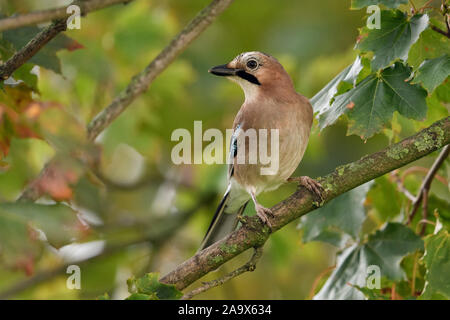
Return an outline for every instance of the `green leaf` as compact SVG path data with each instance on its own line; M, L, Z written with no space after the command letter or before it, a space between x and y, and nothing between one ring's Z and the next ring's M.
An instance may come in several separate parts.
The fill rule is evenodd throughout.
M374 185L369 192L367 196L368 199L375 209L381 221L386 222L393 219L400 214L401 210L401 200L399 194L395 185L389 181L389 180L385 175L376 179Z
M334 229L332 225L328 227L324 227L319 233L315 234L318 231L313 229L308 231L308 235L304 233L302 240L304 242L317 241L321 242L328 243L338 248L342 248L346 246L350 241L351 237L347 234L338 229Z
M128 297L124 300L158 300L158 298L154 295L150 295L139 293L133 293Z
M401 4L405 4L409 1L407 0L352 0L351 5L351 9L357 10L371 5L384 5L387 7L392 8L396 8Z
M405 277L404 272L401 268L400 263L405 256L417 250L423 249L423 241L410 229L399 223L387 223L383 229L370 236L367 242L363 244L356 244L344 250L337 258L337 266L324 285L313 299L364 299L364 296L355 286L366 288L367 271L369 266L378 266L380 269L380 276L392 280L400 280Z
M24 270L29 275L33 274L35 261L42 254L43 248L43 243L37 238L37 234L31 229L24 218L4 210L0 207L0 264L8 268Z
M0 38L0 60L5 61L11 57L15 52L15 50L13 44L8 41L4 40L6 39ZM1 37L1 33L0 36Z
M303 242L317 241L321 241L330 243L336 246L341 247L346 238L340 234L343 232L351 236L356 239L361 229L362 224L365 219L366 215L363 203L365 202L366 195L372 184L372 181L347 192L332 200L323 207L318 209L303 217L299 225L303 230Z
M450 212L449 197L445 200L439 198L435 196L431 196L428 203L429 209L430 211L434 211L437 216L438 221L440 222L447 231L450 231Z
M447 37L428 28L421 33L419 38L417 42L411 47L408 58L408 64L415 69L421 65L424 60L436 58L450 52L450 42Z
M142 299L146 298L141 294L149 296L151 300L160 299L166 299L172 300L181 298L182 292L176 289L174 285L170 285L164 284L159 282L159 273L149 273L140 278L132 278L128 280L128 284L129 290L132 294L128 299Z
M363 52L373 51L374 55L371 65L373 70L377 70L382 69L392 64L395 60L400 59L406 61L408 57L408 53L412 45L418 40L421 33L427 28L429 19L427 15L416 15L409 19L406 14L399 10L391 11L382 10L381 13L380 29L369 29L366 27L362 29L362 34L367 35L356 47Z
M81 267L81 286L83 293L87 296L97 297L100 294L108 291L114 288L117 281L117 276L119 267L126 259L123 252L120 251L106 256L99 259L94 259L87 264Z
M434 59L429 60L425 60L419 67L417 75L414 79L413 83L422 83L424 88L426 88L430 94L434 91L436 87L440 85L450 74L450 57L448 53L442 56Z
M425 276L426 282L424 291L421 297L426 299L430 299L437 295L442 295L449 299L450 299L450 280L449 276L450 266L450 236L447 230L441 229L438 233L427 237L425 241L425 253L423 259L427 270Z
M96 300L111 300L110 295L109 297L108 293L105 293L101 295L96 298Z
M391 280L400 280L405 279L404 273L400 266L400 262L404 256L417 250L423 250L423 240L410 229L399 223L388 223L383 229L370 236L368 242L364 245L368 254L370 264L375 264L380 266L382 275ZM369 255L370 252L373 256Z
M362 251L362 247L355 244L344 250L337 258L335 269L319 292L315 295L313 299L318 300L351 300L364 299L364 295L352 285L357 285L364 288L366 284L367 262Z
M62 204L46 205L33 203L20 202L16 203L4 203L0 204L0 209L8 215L0 215L0 219L7 219L13 216L15 220L31 226L44 232L48 242L53 246L57 248L72 242L75 239L79 239L85 231L82 222L77 218L77 213L67 206Z
M66 49L70 51L82 48L84 47L74 40L63 34L59 34L47 44L34 56L28 61L30 62L51 70L57 73L61 73L61 67L59 59L56 54L59 50ZM3 32L3 39L13 44L14 48L18 50L25 46L33 37L41 31L40 28L33 26L29 26Z
M450 103L450 81L446 80L444 83L437 87L436 90L437 98L443 102Z
M391 119L394 111L398 111L402 115L406 117L418 120L423 120L426 116L427 109L426 100L427 92L418 85L412 85L404 81L410 77L411 72L410 68L400 63L395 63L395 65L384 70L379 74L372 74L359 83L356 87L343 94L336 96L334 101L330 108L319 115L319 126L321 129L334 123L342 114L347 113L349 120L348 134L354 134L359 135L363 139L369 138L382 129Z
M36 75L31 73L32 68L33 69L34 65L30 63L26 63L16 70L12 75L15 80L21 80L29 87L35 92L38 92L37 81L38 79Z
M42 239L38 230L42 231L50 244L58 248L75 240L80 239L83 234L85 229L78 219L76 213L68 207L61 204L51 205L47 205L31 203L2 203L0 206L0 263L9 268L24 270L29 276L33 273L35 262L41 255L44 248Z
M381 290L378 290L370 289L366 287L360 287L356 285L353 285L353 287L362 293L367 299L372 300L389 300L392 298L386 293L381 293Z
M337 92L338 85L343 81L350 84L354 85L355 82L359 74L363 67L361 63L361 58L358 56L352 64L347 67L333 79L313 97L312 97L310 101L313 106L314 112L318 112L321 113L326 110L330 107L330 101L334 96Z
M447 89L449 92L447 94L450 98L450 86L446 86L446 83L450 84L450 81L446 80L446 81L435 89L432 93L427 96L426 102L428 107L427 116L425 120L420 122L414 122L414 130L417 131L422 130L424 127L432 125L434 122L446 117L449 116L449 111L445 105L445 96L441 98L440 94ZM447 193L446 197L450 196L448 194ZM448 187L446 192L448 193Z

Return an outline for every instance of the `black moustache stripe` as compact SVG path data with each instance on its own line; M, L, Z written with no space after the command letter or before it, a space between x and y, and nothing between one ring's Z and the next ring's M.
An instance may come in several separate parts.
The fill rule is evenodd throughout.
M242 70L241 70L237 72L236 75L252 83L257 85L261 85L261 84L256 77Z

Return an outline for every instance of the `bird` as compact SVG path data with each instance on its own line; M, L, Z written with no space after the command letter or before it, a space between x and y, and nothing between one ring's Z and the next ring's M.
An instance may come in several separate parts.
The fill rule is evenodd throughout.
M198 251L200 251L220 240L235 230L249 201L253 201L257 215L271 229L270 217L274 217L272 211L258 203L257 196L262 193L271 191L288 182L296 182L320 197L323 189L320 183L307 176L291 177L301 161L307 146L313 121L313 110L308 98L296 92L293 82L288 74L279 61L270 55L257 51L252 51L240 54L227 64L219 65L208 70L213 75L225 77L240 85L245 95L244 102L234 120L230 146L228 172L228 187L215 213ZM277 170L268 174L261 174L261 170L264 166L261 162L249 163L249 144L245 143L244 132L252 129L257 130L264 129L268 131L277 130L278 134L278 165ZM244 149L245 156L244 161L238 161L238 153ZM267 133L267 144L272 143L272 134Z

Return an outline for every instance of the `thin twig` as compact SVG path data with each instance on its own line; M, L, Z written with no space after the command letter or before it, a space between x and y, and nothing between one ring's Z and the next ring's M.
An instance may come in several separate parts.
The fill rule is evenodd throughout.
M448 4L447 6L443 0L442 2L441 9L440 9L444 18L444 20L446 27L447 31L445 31L434 25L430 25L431 29L445 36L450 39L450 15L448 12L449 9Z
M123 91L103 110L88 124L88 136L90 140L93 140L107 127L138 97L147 90L149 86L159 74L163 72L175 59L178 55L188 47L192 41L198 37L215 19L219 15L234 1L232 0L214 0L208 6L198 13L196 17L173 39L143 71L133 77L127 88Z
M432 221L425 219L421 219L417 224L416 229L416 233L420 233L418 231L419 227L427 224L429 225L436 226L436 225L437 224Z
M391 288L391 300L399 300L398 296L397 298L396 287L396 283L393 283L393 284Z
M425 9L430 8L429 4L430 6L430 3L434 0L428 0L422 7L418 9L418 10L419 13L423 13Z
M446 15L446 22L447 30L447 34L450 34L450 15L448 12Z
M415 200L415 196L409 192L410 191L406 189L401 178L400 177L398 173L398 170L394 170L391 174L391 175L394 179L397 185L398 190L404 194L410 201L414 201Z
M173 62L175 58L189 46L191 42L203 32L234 0L213 0L210 4L201 11L158 55L142 72L133 77L127 88L123 91L113 100L111 104L98 114L88 125L88 137L92 141L118 117L132 102L147 90L149 85ZM52 166L47 164L35 180L26 187L18 199L21 201L36 201L42 194L42 190L39 190L37 181L41 180L45 176L46 168ZM50 160L50 163L54 160Z
M25 26L31 24L35 21L41 19L39 22L47 21L55 19L53 23L41 31L22 48L3 64L0 67L0 80L5 80L11 76L13 72L29 60L44 46L61 32L67 30L67 19L70 15L66 13L66 7L35 12L18 16L0 19L0 31ZM91 0L89 1L77 1L72 4L80 6L80 10L83 15L90 11L97 10L119 3L127 3L134 0Z
M22 48L18 51L4 63L5 64L0 65L0 80L5 80L9 78L15 70L16 70L34 56L40 49L61 32L66 30L67 25L65 20L57 20L49 26L45 28L41 31L33 38Z
M424 189L423 191L422 202L422 216L423 220L427 220L428 216L428 189ZM425 233L426 229L426 224L422 224L422 226L420 234L422 237Z
M409 225L412 221L420 205L423 198L425 191L426 195L427 195L434 177L441 166L448 156L450 151L450 146L448 145L443 148L443 149L433 164L424 180L423 181L418 193L413 204L413 206L409 215L407 223Z
M11 76L13 72L37 54L39 50L55 37L61 32L66 31L67 27L67 19L69 16L66 12L66 7L61 8L35 12L18 16L11 17L0 20L0 31L20 27L27 25L32 24L37 20L40 22L56 19L52 24L42 30L21 49L17 52L3 64L0 67L0 80L5 80ZM93 0L89 1L77 1L72 4L78 5L83 15L90 11L97 10L119 3L127 3L134 0Z
M442 12L444 16L444 20L446 21L446 25L448 33L450 34L450 18L449 7L450 5L445 2L448 0L442 0L441 8L441 12Z
M403 172L401 176L401 183L404 184L406 177L411 174L418 172L424 173L425 177L427 175L430 170L430 168L427 168L419 166L412 166L403 171ZM436 173L434 179L440 182L444 185L447 186L448 184L448 180L444 177Z
M319 284L321 279L336 268L336 265L334 265L328 267L319 274L315 279L311 288L308 296L308 300L312 300L312 299L314 296L317 288Z
M250 260L246 264L235 270L218 279L207 282L203 282L201 287L193 290L183 296L180 300L188 300L195 296L208 290L215 287L219 286L232 279L246 272L251 272L255 270L257 262L261 258L262 254L262 247L256 247L252 256Z
M411 292L411 296L413 296L415 295L416 277L417 273L418 263L419 252L417 250L414 255L414 259L413 266L412 275Z
M434 25L430 25L431 29L445 36L450 39L450 29L449 31L445 31Z
M412 14L415 14L417 11L415 6L412 0L409 0L409 2L412 8L411 7L412 11Z
M58 19L62 19L66 20L70 15L67 11L67 6L63 7L38 11L20 15L8 17L0 20L0 32L5 30L14 29L30 25L33 25ZM98 10L120 3L127 3L134 0L90 0L88 1L77 1L72 4L79 5L82 16L89 12Z

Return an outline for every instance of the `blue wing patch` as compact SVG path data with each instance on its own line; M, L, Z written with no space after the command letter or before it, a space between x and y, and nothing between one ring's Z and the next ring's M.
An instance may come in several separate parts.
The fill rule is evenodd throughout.
M238 124L231 138L230 145L230 157L232 158L236 157L237 153L237 137L240 130L241 124Z
M232 175L233 177L234 169L233 160L237 155L238 150L237 149L237 138L239 134L241 126L241 124L238 124L235 129L231 137L229 155L229 160L230 158L229 164L229 179Z

